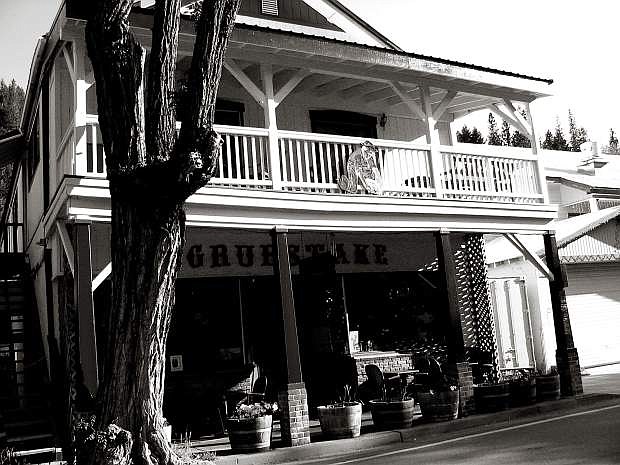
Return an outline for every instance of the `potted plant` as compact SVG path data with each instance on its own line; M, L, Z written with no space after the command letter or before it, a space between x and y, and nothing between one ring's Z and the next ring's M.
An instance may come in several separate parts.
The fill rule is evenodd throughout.
M414 401L413 397L409 396L402 385L395 389L388 391L384 385L381 390L381 397L378 399L370 400L369 404L374 425L380 429L398 429L411 427L413 419L414 407Z
M226 420L226 425L232 450L236 452L253 452L269 450L271 443L272 419L272 415L278 408L277 404L262 401L250 404L245 402L238 404L233 413Z
M431 357L427 357L423 359L426 371L425 383L415 385L416 398L419 404L423 419L432 422L452 420L457 419L459 408L459 389L458 382L445 374L437 360Z
M358 437L360 435L361 427L362 404L351 398L350 390L350 386L346 385L344 389L345 392L344 397L337 402L322 406L318 406L317 410L322 432L326 438L334 439Z
M513 407L530 405L536 402L536 378L531 370L519 369L514 372L507 380L509 384L510 396L510 405Z
M508 409L510 406L510 384L502 379L496 377L491 373L484 376L483 382L474 386L474 396L477 413L485 413L494 412Z
M557 400L560 399L560 378L556 367L552 367L546 374L539 374L535 377L536 383L537 401Z

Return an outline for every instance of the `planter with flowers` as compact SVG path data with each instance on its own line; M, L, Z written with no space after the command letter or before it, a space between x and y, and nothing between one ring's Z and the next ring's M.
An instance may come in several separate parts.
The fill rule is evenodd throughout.
M236 452L255 452L268 450L271 445L272 419L272 415L278 408L276 403L258 402L252 404L242 403L237 406L233 414L227 418L226 425L232 450Z
M318 406L317 410L322 432L326 438L333 439L359 437L361 429L361 424L362 404L351 398L349 386L345 386L345 396L339 401L323 406Z
M416 398L420 406L421 413L424 420L434 422L453 420L458 417L459 408L460 392L458 382L445 374L437 360L432 357L426 357L423 370L426 370L427 375L425 384L415 384Z

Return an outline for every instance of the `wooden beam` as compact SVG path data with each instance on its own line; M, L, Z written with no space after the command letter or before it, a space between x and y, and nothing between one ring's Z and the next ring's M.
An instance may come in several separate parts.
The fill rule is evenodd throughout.
M456 96L458 92L450 90L446 94L438 105L434 108L433 113L433 118L437 121L442 117L446 110L452 102Z
M366 94L362 96L362 100L367 103L370 103L387 99L394 96L394 91L391 86L375 91Z
M287 384L300 383L303 381L302 375L300 351L297 335L297 327L295 305L292 284L291 265L290 261L287 234L287 230L275 227L272 232L273 266L275 276L279 283L285 349L286 373Z
M74 299L77 308L78 318L80 363L84 377L84 383L92 395L96 395L98 384L98 374L97 351L94 308L92 289L91 231L89 223L74 223L73 228L75 248L75 252Z
M75 71L73 63L71 57L67 48L65 45L62 49L63 54L68 71L72 82L75 82Z
M73 247L65 224L58 219L56 222L56 227L61 241L67 262L69 266L72 276L75 276L75 257Z
M111 274L112 270L111 262L109 262L102 270L92 281L92 289L93 293Z
M278 91L274 97L276 106L280 104L298 84L299 84L311 73L305 69L301 69L286 82Z
M517 128L524 134L530 137L530 131L526 122L516 109L513 104L509 99L505 98L503 99L504 105L509 113L520 127Z
M544 203L546 204L550 203L548 188L546 180L546 175L543 161L539 156L537 161L538 177L538 181L543 197ZM538 143L537 136L529 103L524 104L527 117L527 122L530 129L530 141L532 153L538 156Z
M384 84L379 82L373 81L364 81L360 83L338 93L339 96L346 100L356 98L361 95L365 93L371 92L383 87Z
M426 115L423 110L408 93L407 89L404 88L399 82L395 81L390 81L389 84L393 88L395 92L407 106L414 115L422 119L422 120L426 120Z
M228 59L224 62L224 66L230 73L243 87L259 104L264 107L266 98L264 94L239 66L233 59Z
M489 110L494 113L500 118L506 121L515 128L525 134L529 135L529 131L517 120L508 112L503 110L497 103L489 106Z
M554 281L554 275L547 266L540 258L537 254L529 249L515 234L511 233L505 233L504 235L509 242L522 253L524 257L546 277L550 281Z
M435 129L436 122L433 116L433 112L431 104L430 89L426 86L420 87L420 96L423 108L424 120L426 124L426 133L427 143L430 144L430 152L432 171L433 184L437 198L442 198L444 186L442 177L443 175L443 161L441 152L439 151L440 143L439 136Z
M269 64L263 64L261 67L261 73L264 90L265 101L263 106L265 127L268 131L269 157L271 173L270 174L273 190L280 190L282 186L281 184L282 180L280 168L280 159L278 141L278 135L276 111L277 105L274 95L272 66Z
M318 87L313 91L313 95L319 97L324 97L331 94L336 92L345 90L359 84L358 80L354 80L349 78L339 78L322 85Z
M445 320L447 324L446 341L448 352L448 363L457 363L465 361L465 346L458 302L456 267L451 242L450 233L442 231L437 231L435 235L439 276L443 282L442 306L447 313Z

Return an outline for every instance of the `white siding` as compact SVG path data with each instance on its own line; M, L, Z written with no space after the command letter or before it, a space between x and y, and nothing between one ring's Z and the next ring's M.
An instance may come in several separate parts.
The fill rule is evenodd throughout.
M581 367L620 361L620 264L615 263L592 265L568 265L569 286L566 290L567 300L575 344L579 354Z

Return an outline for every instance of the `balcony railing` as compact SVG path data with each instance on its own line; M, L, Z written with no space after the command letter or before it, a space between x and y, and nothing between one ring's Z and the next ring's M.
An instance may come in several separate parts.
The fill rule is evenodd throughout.
M223 150L210 185L241 188L311 192L327 194L342 194L337 182L346 171L348 158L366 139L377 147L375 162L382 178L382 196L463 199L517 203L543 203L544 197L538 167L538 157L526 149L464 144L456 146L438 146L434 153L430 145L379 139L368 139L289 131L277 131L277 153L270 154L269 133L268 129L217 125L216 129L224 139ZM83 170L74 174L96 177L106 177L103 147L96 117L89 117L87 125L87 146L85 163L74 163ZM367 194L359 186L356 194ZM276 171L271 168L274 163L278 163Z

